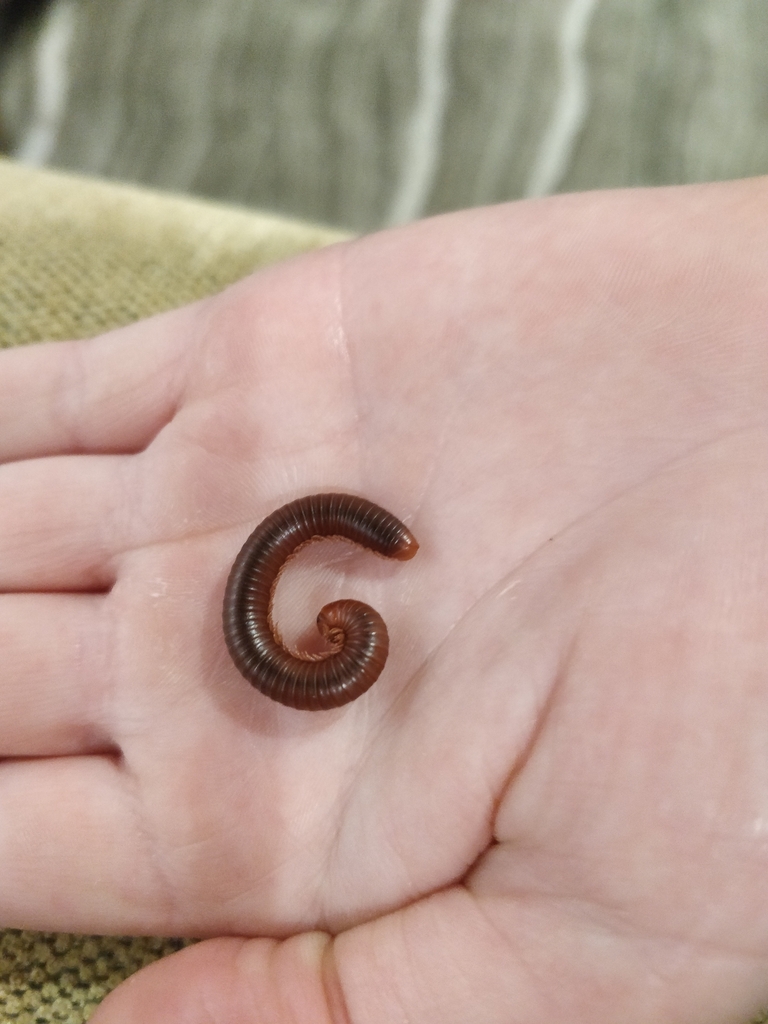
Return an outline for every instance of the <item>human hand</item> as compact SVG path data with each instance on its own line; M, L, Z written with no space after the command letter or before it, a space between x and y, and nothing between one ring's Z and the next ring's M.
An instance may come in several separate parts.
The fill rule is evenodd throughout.
M7 927L256 937L206 941L142 972L105 1001L94 1021L287 1020L485 1024L512 1021L720 1021L745 1017L764 999L768 936L759 894L768 862L768 687L764 635L766 481L765 184L752 182L645 193L595 194L465 213L325 251L248 279L219 297L94 341L0 354L0 628L6 667L0 704L0 918ZM406 520L422 546L414 562L391 566L324 541L282 583L277 619L297 633L326 601L343 595L370 601L389 625L392 652L382 677L362 699L336 712L309 714L276 706L246 685L227 658L219 612L228 567L250 529L279 503L302 494L339 489L367 496Z

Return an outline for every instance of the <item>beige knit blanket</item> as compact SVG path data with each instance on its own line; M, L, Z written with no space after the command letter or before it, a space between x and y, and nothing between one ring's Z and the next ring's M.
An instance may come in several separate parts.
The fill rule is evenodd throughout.
M43 172L30 171L0 159L0 347L51 339L88 336L215 292L260 266L340 239L338 232L225 207ZM130 974L155 959L181 947L179 939L74 936L0 930L0 1022L80 1024L107 993Z

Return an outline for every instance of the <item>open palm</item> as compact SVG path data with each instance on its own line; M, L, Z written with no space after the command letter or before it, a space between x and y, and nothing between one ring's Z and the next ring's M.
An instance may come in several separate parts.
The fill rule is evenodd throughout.
M768 920L761 895L768 862L768 482L765 185L751 184L581 197L464 213L325 251L249 279L216 298L90 342L2 353L0 365L0 645L4 657L0 709L0 919L8 927L262 938L205 942L149 969L102 1006L103 1020L301 1020L431 1024L740 1020L768 994ZM246 685L229 660L221 632L221 603L228 567L248 533L268 512L294 497L333 489L364 495L406 520L422 547L413 562L391 565L332 540L307 550L281 583L276 614L285 633L301 636L323 602L345 596L369 601L387 620L392 650L382 677L361 700L334 712L302 713L276 705Z

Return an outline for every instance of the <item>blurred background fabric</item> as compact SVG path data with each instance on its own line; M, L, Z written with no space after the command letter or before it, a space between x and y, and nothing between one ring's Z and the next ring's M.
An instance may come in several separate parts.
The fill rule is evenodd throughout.
M5 151L17 159L247 205L362 231L446 210L559 191L725 179L768 172L768 4L763 0L358 0L25 0L0 0L0 6L29 8L29 16L0 52L0 108Z

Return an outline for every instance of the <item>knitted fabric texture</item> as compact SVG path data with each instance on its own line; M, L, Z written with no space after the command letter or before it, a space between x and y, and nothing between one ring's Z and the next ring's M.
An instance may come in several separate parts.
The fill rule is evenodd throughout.
M345 237L337 231L206 202L179 198L48 172L31 171L0 159L0 347L37 341L87 337L216 292L255 269Z

